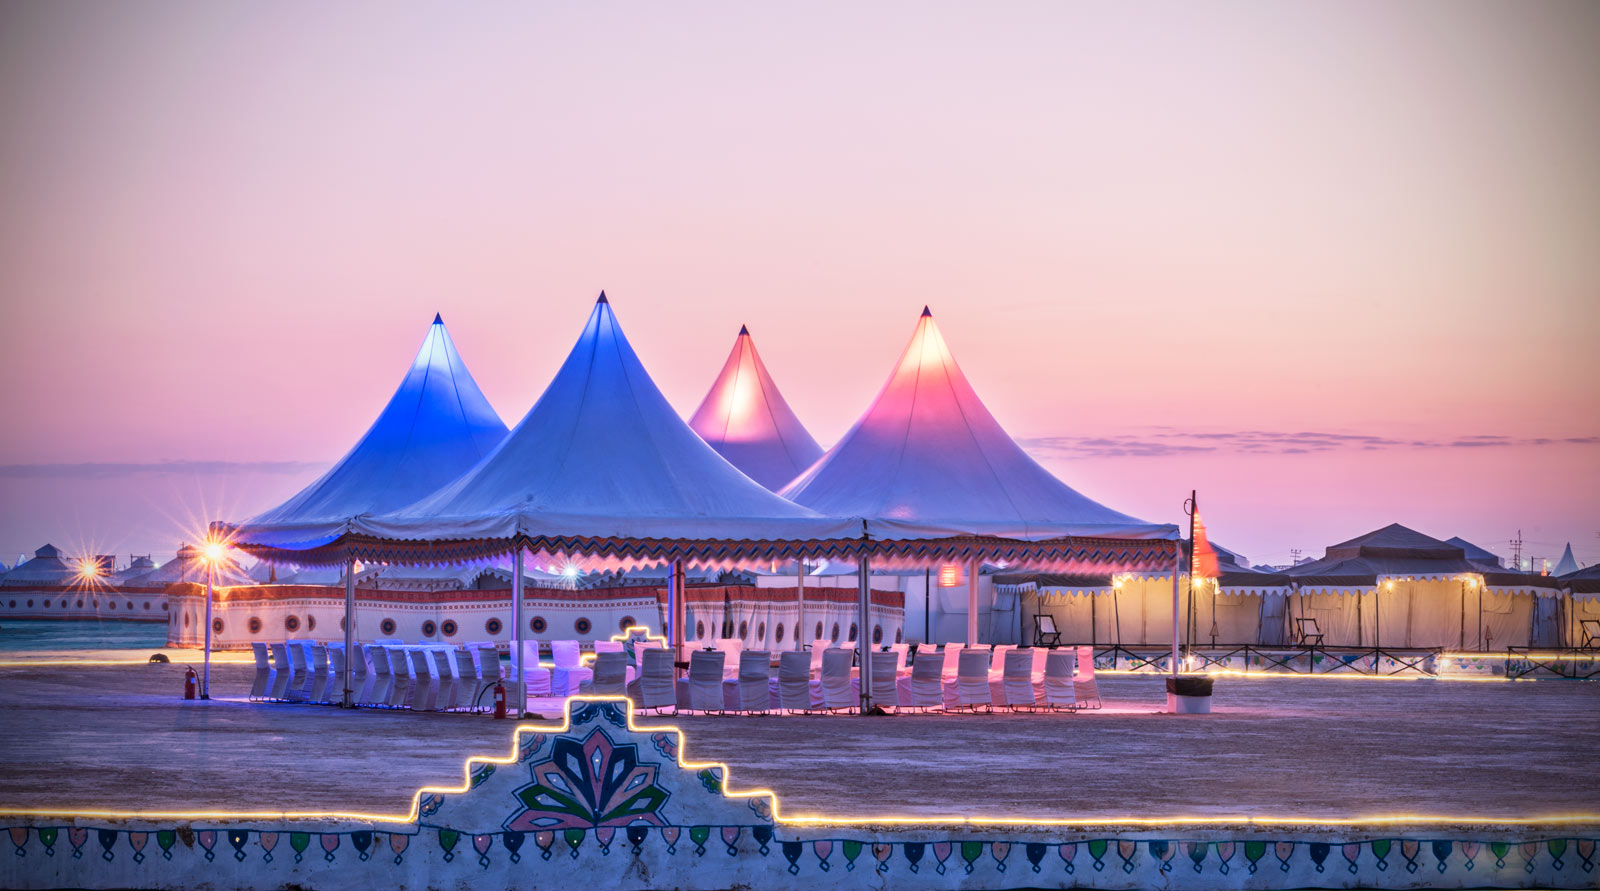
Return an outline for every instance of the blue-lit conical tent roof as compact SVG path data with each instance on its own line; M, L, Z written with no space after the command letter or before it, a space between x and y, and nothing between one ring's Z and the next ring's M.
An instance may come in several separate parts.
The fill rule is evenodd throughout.
M506 437L507 429L467 369L440 317L436 315L416 356L391 399L357 444L319 479L282 504L255 517L233 532L239 543L291 547L312 547L337 538L352 517L387 512L411 503L455 479L494 449Z
M397 542L505 542L517 535L564 539L560 547L576 551L639 552L633 544L645 539L773 541L858 538L861 524L825 517L777 496L745 476L692 431L661 394L628 341L603 293L594 307L575 346L535 405L497 448L469 472L429 496L391 515L363 519L354 524L357 534Z
M1554 576L1564 576L1578 571L1580 568L1574 556L1570 542L1567 542L1563 555L1552 572Z

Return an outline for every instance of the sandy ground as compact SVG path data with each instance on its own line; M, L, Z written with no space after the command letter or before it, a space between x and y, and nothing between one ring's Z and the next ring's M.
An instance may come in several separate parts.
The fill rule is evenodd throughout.
M1352 817L1411 812L1473 818L1600 812L1600 784L1594 779L1593 754L1600 746L1600 684L1565 681L1516 682L1374 681L1292 678L1218 680L1213 716L1158 716L1164 689L1156 677L1102 676L1101 689L1116 713L1064 715L725 717L646 718L649 723L677 722L688 734L687 757L728 761L734 788L762 786L775 790L788 814L1063 817L1092 817L1256 814L1289 817ZM464 754L507 752L511 724L482 717L243 702L240 698L182 702L182 661L169 665L0 666L0 808L405 810L414 786L458 782ZM248 689L249 669L236 663L214 666L213 689L218 697L241 697Z

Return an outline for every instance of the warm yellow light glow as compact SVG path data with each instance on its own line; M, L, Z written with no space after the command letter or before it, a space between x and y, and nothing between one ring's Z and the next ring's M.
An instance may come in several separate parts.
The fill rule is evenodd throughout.
M646 640L659 641L662 648L668 648L668 642L665 636L652 634L648 626L633 625L628 627L618 634L610 636L610 640L614 642L625 642L636 634Z
M85 581L93 581L101 577L102 573L100 562L93 558L85 558L79 559L78 568L78 573L80 578Z
M960 576L960 568L958 564L950 563L940 565L939 576L939 587L954 587L959 584Z
M743 799L765 796L771 799L773 822L794 825L932 825L1085 827L1193 825L1339 826L1464 823L1505 826L1545 826L1600 823L1600 814L1562 814L1523 818L1488 817L1468 815L1387 814L1350 818L1313 816L1267 817L1252 815L1182 815L1158 817L1125 816L1078 818L985 817L964 815L906 816L899 815L845 816L806 814L787 816L780 814L778 797L771 789L732 790L730 766L722 762L691 762L684 756L689 740L675 725L644 726L636 724L631 701L623 697L578 695L566 701L609 702L624 706L629 731L640 733L668 732L678 735L677 764L686 770L721 769L723 794L728 798ZM570 730L570 709L556 727L521 723L514 729L509 756L470 756L464 760L462 782L456 786L424 786L412 794L410 806L404 815L330 811L272 811L250 812L202 811L134 811L0 808L0 816L59 818L173 819L185 820L206 819L358 820L390 824L412 824L419 818L422 797L432 794L462 795L471 789L472 765L479 763L503 766L518 763L523 733L559 734Z
M226 548L223 543L216 541L208 541L203 546L201 554L204 561L212 565L216 565L222 562L226 555Z
M1394 586L1394 581L1391 579L1385 581L1384 585L1387 590L1393 590Z

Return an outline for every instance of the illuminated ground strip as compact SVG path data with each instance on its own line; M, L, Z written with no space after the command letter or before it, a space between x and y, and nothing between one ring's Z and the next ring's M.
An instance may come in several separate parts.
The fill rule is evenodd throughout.
M737 800L765 796L771 798L773 822L797 826L838 825L879 825L939 827L948 825L1087 828L1092 827L1230 826L1274 826L1377 827L1409 824L1434 826L1464 824L1501 827L1550 827L1600 824L1600 813L1555 814L1532 817L1487 817L1471 815L1387 814L1342 818L1311 816L1197 815L1096 817L1092 818L873 815L869 816L843 816L814 814L782 815L777 794L769 789L734 790L728 787L732 769L724 762L692 762L683 757L688 737L677 725L636 725L631 701L621 696L573 696L564 701L567 708L559 725L519 724L514 730L509 756L470 756L463 762L463 780L458 786L428 786L416 790L405 813L375 813L332 811L145 811L0 808L0 816L71 819L88 817L116 819L239 820L262 819L299 820L354 820L390 824L410 824L419 820L421 799L430 794L460 795L471 790L473 764L511 765L519 762L522 734L559 734L569 730L571 702L619 703L624 707L629 731L645 733L667 732L676 734L681 741L675 756L678 766L691 772L714 767L722 771L722 793Z

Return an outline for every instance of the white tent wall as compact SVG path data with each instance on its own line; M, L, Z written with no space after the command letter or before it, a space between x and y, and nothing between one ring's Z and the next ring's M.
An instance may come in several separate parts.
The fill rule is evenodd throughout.
M1537 597L1534 602L1533 631L1531 647L1558 647L1563 645L1562 630L1563 615L1566 610L1566 602L1564 596L1553 596L1549 597Z
M1260 643L1264 646L1281 646L1289 643L1289 614L1291 595L1287 593L1273 593L1262 596Z
M1564 612L1565 616L1563 641L1565 646L1580 646L1584 644L1586 637L1581 624L1584 620L1600 620L1600 598L1593 594L1576 594L1567 597Z

